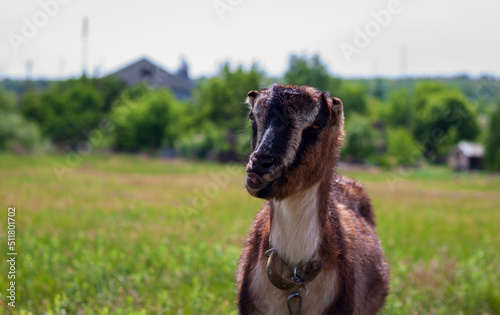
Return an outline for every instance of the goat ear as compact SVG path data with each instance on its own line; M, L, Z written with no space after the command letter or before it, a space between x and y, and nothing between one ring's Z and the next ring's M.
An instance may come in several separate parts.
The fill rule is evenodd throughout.
M332 98L332 110L331 108L332 114L332 125L333 129L337 132L342 130L343 128L344 121L343 106L342 102L339 98L333 97Z
M259 91L253 90L248 92L246 102L250 107L251 108L253 108L255 103L256 98L260 95Z

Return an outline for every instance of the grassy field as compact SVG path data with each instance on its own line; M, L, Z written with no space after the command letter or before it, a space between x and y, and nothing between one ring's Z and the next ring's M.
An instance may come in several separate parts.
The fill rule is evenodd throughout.
M76 162L64 156L48 157L27 157L2 154L0 158L1 243L0 314L13 310L7 304L7 207L16 205L16 313L89 314L235 314L235 272L240 251L253 218L263 201L248 196L243 185L243 166L154 160L138 157L116 156L88 156ZM444 169L423 169L415 172L385 174L378 171L350 171L345 174L363 182L372 198L376 210L378 231L392 272L391 290L383 314L500 314L500 177L479 174L455 174Z

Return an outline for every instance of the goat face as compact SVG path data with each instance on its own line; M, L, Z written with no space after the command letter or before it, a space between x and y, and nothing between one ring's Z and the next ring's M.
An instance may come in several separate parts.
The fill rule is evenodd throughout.
M248 176L246 180L246 188L252 196L267 199L275 198L279 200L310 187L319 181L325 174L329 173L328 169L334 167L343 138L343 113L341 101L311 87L304 86L300 87L294 86L273 85L260 91L249 91L247 99L250 109L249 117L252 122L253 137L251 142L252 150L246 169Z

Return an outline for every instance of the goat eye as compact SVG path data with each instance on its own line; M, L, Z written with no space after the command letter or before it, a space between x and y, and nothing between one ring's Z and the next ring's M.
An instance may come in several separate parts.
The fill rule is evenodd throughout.
M312 126L313 129L319 129L323 126L322 125L318 123L314 123Z

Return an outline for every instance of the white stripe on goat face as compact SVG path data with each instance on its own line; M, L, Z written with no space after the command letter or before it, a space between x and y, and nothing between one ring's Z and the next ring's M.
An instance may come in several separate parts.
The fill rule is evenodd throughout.
M261 104L261 102L256 102L252 110L253 115L255 118L257 126L257 134L255 148L255 152L259 151L260 148L263 143L272 143L275 139L275 135L277 131L281 131L281 128L288 128L287 133L289 137L283 158L282 167L289 167L293 162L302 139L302 131L314 123L319 113L319 107L317 106L308 112L297 112L293 109L289 107L286 108L287 115L286 117L277 112L271 112L277 110L269 104L273 96L269 96L267 104ZM272 123L277 119L279 120L279 130L276 130L276 124ZM287 106L286 103L282 103L281 106ZM272 122L267 118L271 116Z
M267 112L263 105L259 104L260 102L258 99L251 110L253 116L257 125L257 135L256 139L255 148L258 148L259 145L263 136L263 132L265 128L265 123L267 119Z
M283 160L284 167L288 167L292 165L293 161L294 161L299 147L302 140L302 131L313 124L319 112L319 108L315 107L313 110L306 114L302 113L293 115L293 122L290 133L290 137Z
M257 128L257 133L255 137L254 152L259 152L263 145L267 146L267 154L279 153L281 160L279 167L281 169L291 166L296 158L297 152L300 146L304 129L314 124L320 111L321 104L302 104L302 106L293 105L294 93L288 95L275 91L274 87L261 91L260 95L255 100L251 109ZM287 137L283 152L276 152L275 141L284 141L275 136L280 134Z

